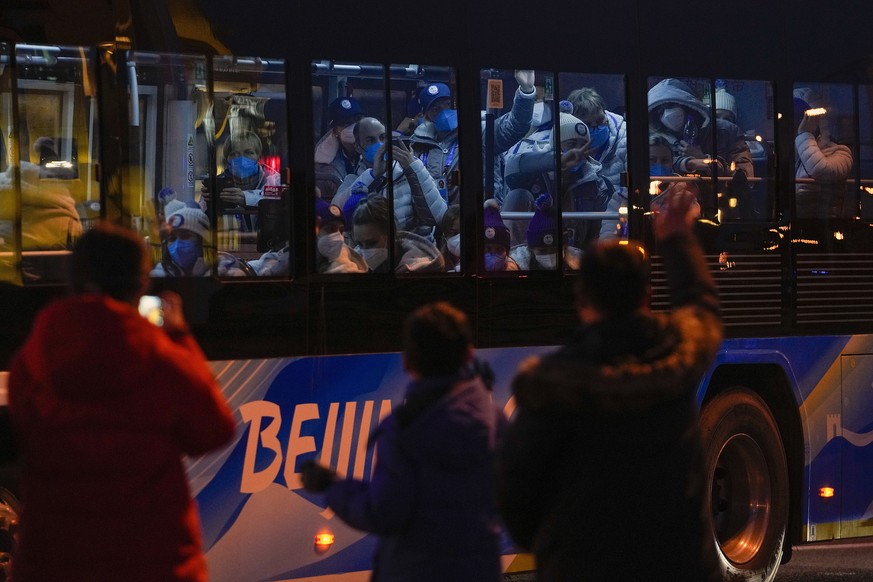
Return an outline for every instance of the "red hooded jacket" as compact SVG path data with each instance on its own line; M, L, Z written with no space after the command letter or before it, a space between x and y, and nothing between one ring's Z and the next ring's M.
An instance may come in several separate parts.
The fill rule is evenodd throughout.
M15 579L23 582L48 580L206 581L206 567L201 548L199 521L186 479L181 455L200 455L227 443L236 425L196 341L187 334L172 337L140 316L135 307L97 294L67 298L51 304L37 318L32 333L12 362L9 383L9 405L23 460L22 488L23 506L18 552L13 564Z

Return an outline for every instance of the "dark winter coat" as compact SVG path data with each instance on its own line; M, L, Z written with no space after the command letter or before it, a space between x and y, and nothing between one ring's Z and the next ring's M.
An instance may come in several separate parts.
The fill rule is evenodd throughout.
M553 355L524 362L512 386L519 410L508 430L501 456L499 499L501 511L511 535L520 546L535 552L541 580L595 580L632 581L652 579L702 581L711 579L713 551L703 523L704 491L695 390L721 342L721 326L714 288L698 246L685 237L673 237L662 245L675 310L670 314L637 313L607 319L581 329L573 341Z
M500 580L497 516L493 498L494 486L494 459L498 434L503 422L502 414L493 404L491 395L479 377L465 373L459 376L425 379L409 385L405 403L382 422L375 435L377 461L371 482L345 480L334 483L327 491L328 505L348 524L358 529L379 534L379 541L374 567L374 581L454 581L484 582Z

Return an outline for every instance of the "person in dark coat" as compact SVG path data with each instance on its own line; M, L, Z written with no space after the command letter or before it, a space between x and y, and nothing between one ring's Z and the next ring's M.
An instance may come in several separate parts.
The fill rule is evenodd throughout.
M488 384L473 363L472 333L465 315L444 301L420 307L407 318L403 329L404 365L411 377L403 404L383 421L374 434L377 462L370 483L351 479L337 480L333 472L310 461L302 467L303 486L310 492L325 492L328 506L350 526L379 535L372 579L378 582L415 581L495 582L502 579L499 558L499 525L494 499L495 456L498 434L504 422L502 412L495 407Z
M524 361L512 385L518 409L507 432L499 458L498 506L513 540L521 547L534 552L540 581L600 580L633 581L654 579L700 581L717 580L715 552L704 516L705 493L695 391L723 336L716 292L699 247L691 233L695 192L683 183L671 184L668 199L655 221L655 235L662 249L674 311L660 315L648 311L649 269L644 249L612 241L599 243L583 255L577 286L577 309L582 325L570 343L549 356Z

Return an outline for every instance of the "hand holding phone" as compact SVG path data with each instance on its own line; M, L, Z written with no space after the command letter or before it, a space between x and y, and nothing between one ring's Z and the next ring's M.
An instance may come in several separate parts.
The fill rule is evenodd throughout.
M151 295L143 295L140 299L138 306L138 310L141 316L153 324L159 326L163 326L164 321L163 304L161 297Z

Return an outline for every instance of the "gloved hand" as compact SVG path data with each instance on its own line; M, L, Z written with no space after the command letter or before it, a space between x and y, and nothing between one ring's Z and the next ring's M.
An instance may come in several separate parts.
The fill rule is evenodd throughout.
M336 480L336 472L320 465L314 461L306 461L301 468L302 482L305 490L314 493L321 493L327 490L331 484Z

